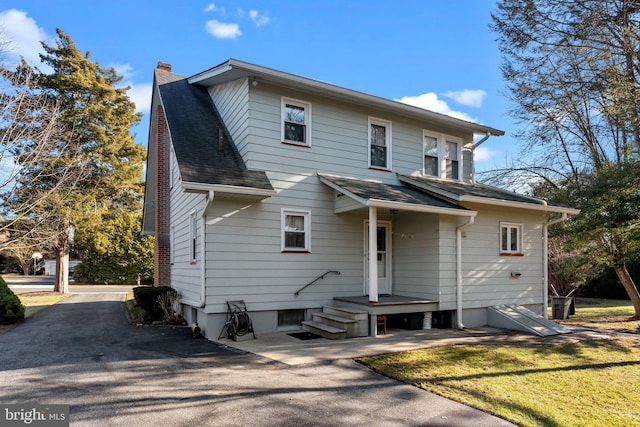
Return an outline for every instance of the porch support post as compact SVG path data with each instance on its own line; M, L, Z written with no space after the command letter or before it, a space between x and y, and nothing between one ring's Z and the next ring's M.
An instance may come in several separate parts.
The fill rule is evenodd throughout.
M377 257L377 208L369 206L369 227L368 231L369 235L368 244L368 285L369 303L376 303L379 301L378 296L378 280Z

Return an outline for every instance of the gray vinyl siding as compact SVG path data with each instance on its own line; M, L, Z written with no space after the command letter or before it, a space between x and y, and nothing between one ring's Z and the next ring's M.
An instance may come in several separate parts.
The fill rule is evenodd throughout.
M363 214L333 215L333 191L324 186L315 175L297 175L269 172L269 177L275 188L279 191L278 195L260 202L235 200L216 199L207 217L207 312L224 311L226 300L243 299L256 311L277 309L314 308L331 302L334 296L363 295ZM282 253L281 248L281 208L311 211L311 253ZM305 290L296 298L294 293L317 277L329 270L340 270L340 276L330 275Z
M513 209L489 209L485 206L479 213L473 226L465 229L466 238L463 238L463 290L464 308L484 307L501 304L543 304L543 233L542 224L544 220L544 214ZM500 222L523 223L523 256L501 256L499 248ZM511 278L511 272L517 272L523 275L517 279ZM481 206L470 206L479 210Z
M171 266L171 286L178 291L185 300L196 302L200 300L201 278L200 231L202 210L204 206L204 195L184 192L182 188L175 156L171 149L171 172L173 185L170 192L171 205L170 218L170 227L172 246L173 262ZM195 211L198 227L197 231L196 264L191 263L190 238L190 214Z
M439 301L439 288L441 284L439 274L440 257L439 242L439 220L437 215L412 213L394 216L392 249L393 259L393 294L402 296L417 297L435 301Z
M246 79L238 79L228 83L222 84L209 88L209 93L225 124L243 159L247 163L249 160L248 138L247 135L248 129L247 125L249 112L248 105L248 83Z
M368 164L368 118L373 117L392 122L392 172L407 174L420 174L422 169L422 135L424 129L444 133L463 138L465 143L470 143L473 135L460 133L431 124L407 119L398 115L361 106L332 100L316 95L311 95L288 89L261 83L257 88L251 87L249 93L248 152L246 156L249 168L261 170L305 173L318 170L324 173L368 179L375 179L389 183L398 183L394 173L369 169ZM302 147L281 143L281 96L297 99L312 104L312 126L311 147ZM469 170L464 159L463 171ZM221 112L226 123L229 118Z

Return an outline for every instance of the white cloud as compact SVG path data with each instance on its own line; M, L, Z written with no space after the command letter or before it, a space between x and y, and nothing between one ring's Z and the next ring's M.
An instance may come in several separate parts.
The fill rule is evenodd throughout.
M110 63L108 67L110 68L114 68L119 77L120 76L123 77L123 80L129 80L134 76L133 67L129 64Z
M126 84L131 87L128 91L128 94L131 100L135 103L136 107L136 112L145 114L149 112L150 108L152 93L152 85L153 84L149 83L134 84L130 82Z
M26 12L15 9L11 9L0 12L0 28L3 32L4 42L7 42L5 59L9 66L16 66L22 56L30 65L38 67L41 71L46 72L50 70L48 66L44 66L40 61L39 54L44 53L43 49L40 42L43 41L49 45L53 44L54 39L48 36L44 30L38 26L35 20L28 16Z
M473 122L477 122L479 121L463 112L452 110L446 102L438 98L438 94L431 92L427 93L416 96L407 96L397 99L397 101L414 106L460 119Z
M484 100L487 94L485 90L472 90L466 89L461 91L450 91L444 94L445 96L452 99L456 102L463 105L473 107L481 107Z
M212 35L217 38L224 39L234 39L242 35L242 33L239 28L239 25L235 23L222 23L215 19L207 21L205 25L206 31Z
M483 146L476 148L474 151L474 159L476 162L481 161L485 161L493 159L498 153L484 146Z
M270 18L267 16L261 14L256 10L250 10L249 13L250 18L251 18L257 27L259 27L267 24L270 22Z

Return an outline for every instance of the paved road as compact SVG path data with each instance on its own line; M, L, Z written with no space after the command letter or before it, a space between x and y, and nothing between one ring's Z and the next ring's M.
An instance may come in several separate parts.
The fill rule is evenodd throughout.
M128 322L123 303L123 293L87 293L75 295L35 315L13 329L0 335L0 404L71 404L71 426L274 426L403 425L482 426L511 425L499 419L378 375L348 359L312 366L289 367L251 354L241 353L202 339L192 339L189 328L135 327Z
M14 293L33 292L44 292L53 290L54 280L54 276L32 276L10 275L3 275L2 277ZM71 279L70 284L70 292L74 294L81 293L93 293L97 292L102 293L125 293L131 290L133 286L109 285L76 285Z

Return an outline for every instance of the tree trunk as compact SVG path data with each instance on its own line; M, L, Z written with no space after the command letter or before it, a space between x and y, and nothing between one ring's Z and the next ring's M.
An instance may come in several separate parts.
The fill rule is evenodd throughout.
M626 265L623 261L622 263L614 263L614 269L617 275L624 287L633 305L635 314L633 319L640 319L640 294L635 284L626 267Z
M56 272L53 292L69 293L69 256L70 248L68 232L64 232L60 237L58 244L55 248L56 256Z

